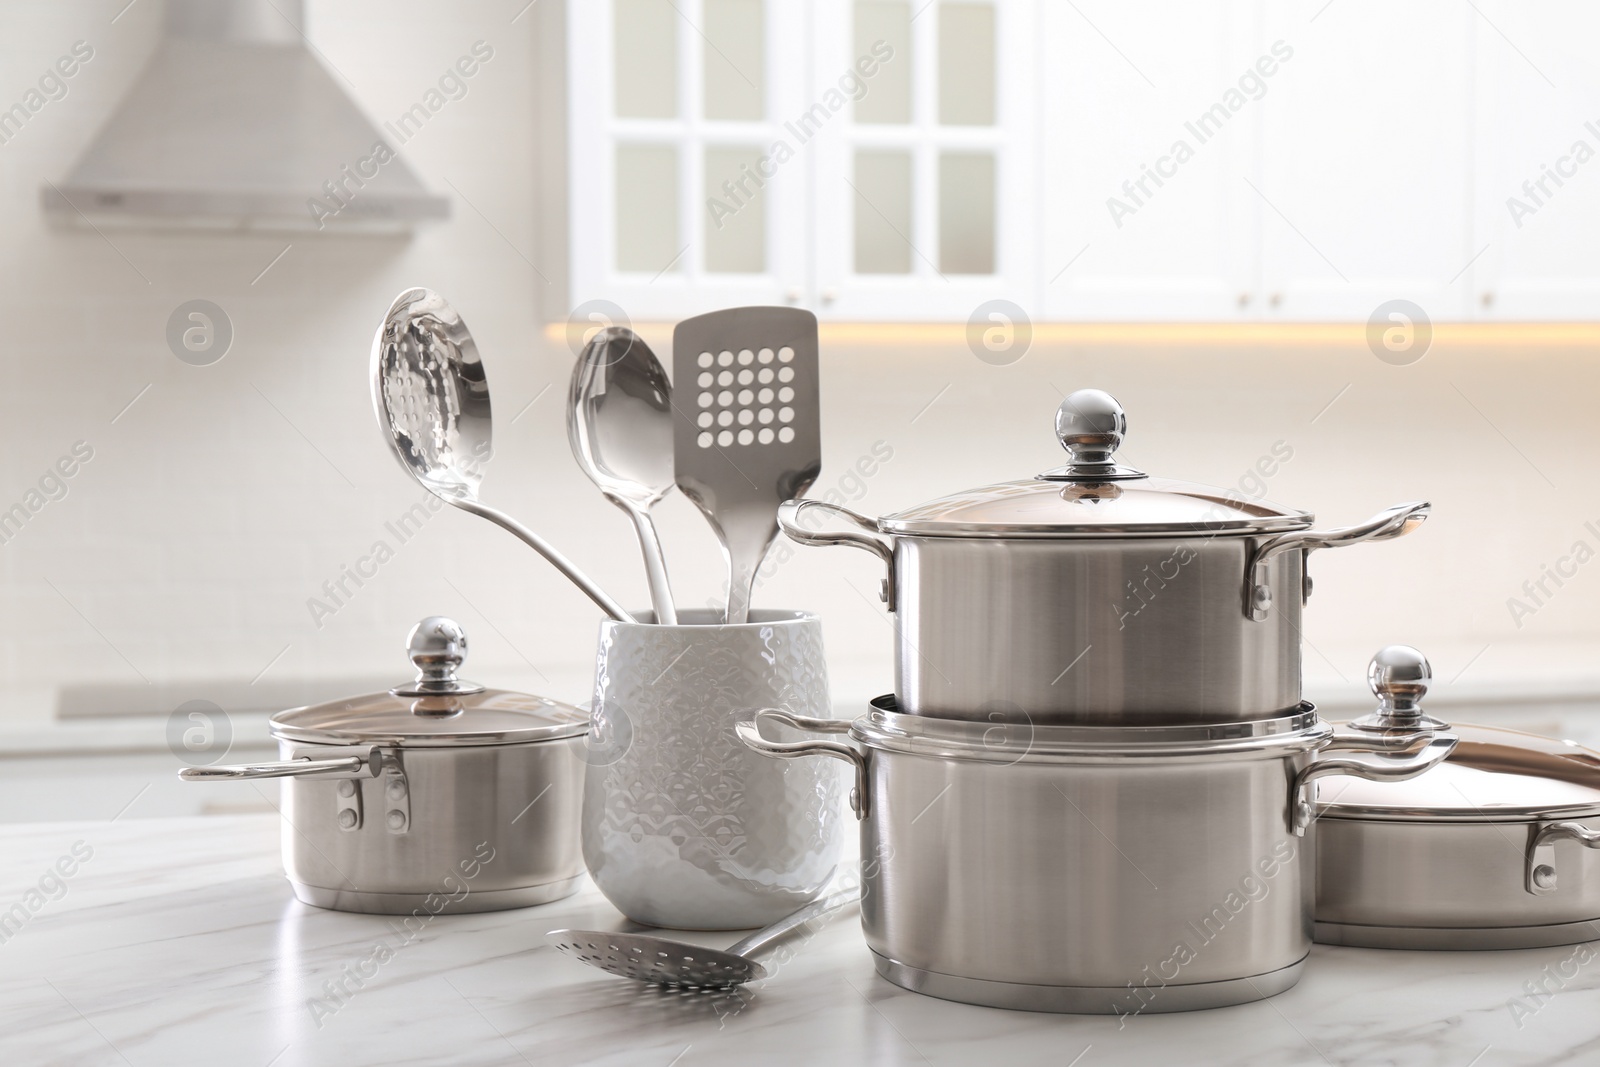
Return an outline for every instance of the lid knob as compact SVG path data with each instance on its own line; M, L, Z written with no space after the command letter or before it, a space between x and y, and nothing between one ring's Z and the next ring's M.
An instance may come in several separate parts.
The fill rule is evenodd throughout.
M1380 703L1374 712L1351 723L1358 728L1374 730L1402 730L1437 729L1448 725L1422 712L1421 703L1427 692L1432 678L1431 666L1424 654L1414 647L1403 645L1389 645L1380 650L1370 661L1367 676L1369 686Z
M424 696L444 694L469 694L483 691L483 686L456 678L456 673L465 660L467 652L467 637L462 627L452 619L441 616L430 616L417 623L407 636L408 654L418 672L416 679L408 685L395 688L390 692L397 696Z
M1098 481L1119 480L1145 477L1143 472L1115 463L1114 454L1121 445L1127 430L1126 416L1119 402L1108 393L1097 389L1082 389L1069 394L1061 403L1055 418L1056 435L1069 455L1068 464L1039 476L1044 479L1070 481Z
M1058 410L1055 421L1057 436L1075 463L1110 463L1112 455L1120 446L1127 430L1126 416L1119 402L1107 392L1095 389L1084 389L1073 392L1064 399Z

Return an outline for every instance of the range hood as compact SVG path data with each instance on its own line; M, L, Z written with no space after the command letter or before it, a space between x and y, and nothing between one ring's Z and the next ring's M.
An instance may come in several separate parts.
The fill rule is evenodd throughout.
M405 232L421 221L449 217L449 200L429 193L397 153L401 140L381 134L357 107L335 75L312 54L303 35L303 7L300 0L168 0L161 41L122 103L63 181L41 188L42 205L53 220L74 223L199 228Z

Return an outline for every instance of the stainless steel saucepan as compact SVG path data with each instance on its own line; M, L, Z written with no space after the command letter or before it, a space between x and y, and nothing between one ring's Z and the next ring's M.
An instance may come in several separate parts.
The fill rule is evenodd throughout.
M810 545L844 544L871 551L889 568L883 594L896 619L896 694L903 713L981 720L992 712L1027 715L1036 723L1091 725L1180 725L1271 719L1293 714L1301 695L1301 610L1311 588L1305 558L1315 550L1397 538L1413 530L1429 515L1428 503L1397 504L1359 525L1317 531L1310 514L1218 488L1155 479L1115 461L1127 424L1115 399L1095 389L1068 395L1056 417L1056 432L1071 461L1030 479L965 491L874 520L818 500L787 500L780 509L780 524L791 539ZM823 515L842 520L845 529L824 528Z
M431 616L412 629L408 647L419 677L390 691L281 712L271 719L282 761L249 765L185 768L180 777L190 781L284 779L281 846L285 869L296 896L307 904L340 910L392 914L487 911L544 903L574 893L585 870L580 849L580 816L588 716L577 708L525 694L486 688L455 677L466 651L465 635L453 620Z
M1393 781L1419 776L1448 756L1455 738L1444 730L1374 738L1349 731L1338 736L1307 703L1280 717L1207 726L1126 727L1037 725L1021 719L974 722L899 713L893 697L881 697L853 724L767 710L736 728L743 743L773 758L831 757L854 767L863 864L862 927L880 975L909 989L952 1000L1037 1011L1132 1014L1212 1007L1261 999L1295 984L1311 944L1315 842L1307 836L1313 782L1337 774ZM852 744L820 739L782 743L762 735L763 721L824 733L848 732Z
M1443 723L1422 713L1418 705L1432 677L1427 660L1414 648L1399 645L1381 652L1368 671L1381 703L1374 713L1348 725L1376 737L1397 731L1449 729L1461 738L1448 760L1425 779L1409 783L1328 782L1318 792L1317 942L1380 948L1469 950L1544 947L1600 940L1600 753L1575 744L1502 728Z

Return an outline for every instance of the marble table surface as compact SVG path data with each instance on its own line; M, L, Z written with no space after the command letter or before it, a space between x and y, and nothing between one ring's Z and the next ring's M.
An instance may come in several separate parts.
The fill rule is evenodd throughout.
M876 977L852 912L841 913L800 944L773 976L736 994L678 995L605 975L557 955L542 935L556 927L622 928L623 920L591 885L563 901L520 911L441 917L371 971L376 946L397 944L389 919L316 910L295 901L278 865L276 816L247 815L0 827L0 914L14 917L0 926L0 1064L171 1065L217 1063L238 1067L389 1064L602 1064L689 1067L704 1064L987 1064L1095 1067L1114 1064L1369 1065L1600 1064L1600 945L1576 961L1571 948L1491 953L1409 953L1316 947L1300 985L1270 1001L1213 1011L1119 1019L1010 1012L949 1003L906 992ZM328 1000L325 987L351 967L372 974L341 1003ZM723 946L738 934L699 934L690 939Z

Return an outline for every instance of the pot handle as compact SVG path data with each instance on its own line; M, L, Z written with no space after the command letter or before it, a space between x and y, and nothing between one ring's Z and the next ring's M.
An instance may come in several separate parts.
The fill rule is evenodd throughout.
M799 730L826 733L847 733L852 725L848 720L822 719L797 715L780 709L765 708L756 711L754 720L735 724L735 731L741 742L751 749L770 758L791 759L822 755L849 763L854 768L855 784L850 795L851 806L858 819L864 819L868 812L868 790L865 757L854 747L834 741L810 740L783 742L769 740L760 733L759 725L764 719Z
M1587 848L1600 850L1600 830L1592 830L1578 822L1565 821L1553 823L1536 824L1530 829L1525 868L1525 889L1531 895L1547 895L1557 890L1557 875L1554 843L1558 840L1575 840Z
M1318 753L1315 760L1296 775L1290 788L1290 829L1297 836L1303 837L1313 818L1313 803L1310 786L1318 779L1338 775L1349 775L1375 781L1403 781L1419 776L1443 761L1455 748L1458 738L1453 732L1434 731L1422 748L1406 747L1389 756L1373 750L1368 742L1346 746L1344 738L1336 738L1332 744Z
M1387 509L1363 523L1324 531L1295 531L1268 538L1257 545L1248 562L1244 610L1251 620L1262 621L1269 617L1272 601L1267 568L1274 557L1293 551L1309 552L1325 548L1340 548L1369 541L1389 540L1410 533L1424 522L1431 511L1431 502L1420 501L1396 505ZM1306 577L1302 593L1303 599L1310 595L1310 580Z
M839 505L816 499L803 498L784 501L778 507L778 523L788 537L799 543L812 546L847 545L871 552L885 562L888 574L879 596L893 612L895 603L894 551L891 544L887 543L878 536L868 536L852 531L816 531L803 526L800 521L804 512L811 508L818 508L844 520L868 534L879 535L880 530L874 521Z
M364 752L354 755L317 759L302 757L286 761L236 765L187 767L179 770L179 777L186 781L247 780L287 777L329 779L355 779L379 776L384 762L381 749L373 747Z

